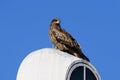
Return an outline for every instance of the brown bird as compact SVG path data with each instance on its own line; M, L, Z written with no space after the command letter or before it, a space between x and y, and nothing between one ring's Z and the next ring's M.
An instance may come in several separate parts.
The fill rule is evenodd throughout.
M66 52L75 56L81 58L85 60L90 61L83 53L80 47L80 46L74 38L67 32L63 29L61 28L60 23L60 19L58 18L54 18L51 22L49 31L49 35L51 40L56 47L60 50L64 52Z

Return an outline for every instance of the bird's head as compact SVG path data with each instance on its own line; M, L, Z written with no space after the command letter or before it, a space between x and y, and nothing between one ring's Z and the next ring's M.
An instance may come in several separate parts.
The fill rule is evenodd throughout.
M60 23L60 19L58 18L54 18L53 20L52 18L51 24L55 24L59 25Z

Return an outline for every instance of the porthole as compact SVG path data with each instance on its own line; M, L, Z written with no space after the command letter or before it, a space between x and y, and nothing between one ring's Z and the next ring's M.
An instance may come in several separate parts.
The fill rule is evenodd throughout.
M93 65L88 62L84 61L86 62L81 62L73 63L75 64L71 65L71 69L70 67L66 80L101 80L101 79L98 73L94 67L93 66Z

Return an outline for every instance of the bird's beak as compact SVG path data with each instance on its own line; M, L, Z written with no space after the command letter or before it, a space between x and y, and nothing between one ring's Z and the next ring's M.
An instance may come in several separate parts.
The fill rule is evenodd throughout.
M59 24L61 22L59 20L55 23Z

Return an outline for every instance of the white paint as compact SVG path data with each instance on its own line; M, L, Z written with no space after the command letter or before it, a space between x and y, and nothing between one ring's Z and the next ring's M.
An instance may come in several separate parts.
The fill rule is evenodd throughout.
M18 69L17 79L15 80L66 80L67 76L69 79L70 77L71 72L72 73L73 69L74 68L70 69L72 65L73 65L77 63L78 62L85 62L89 64L90 64L90 63L81 59L68 54L64 52L60 51L56 49L50 48L45 48L47 49L43 49L35 51L31 53L25 58L21 64L19 70ZM75 65L77 68L78 64L77 66Z

